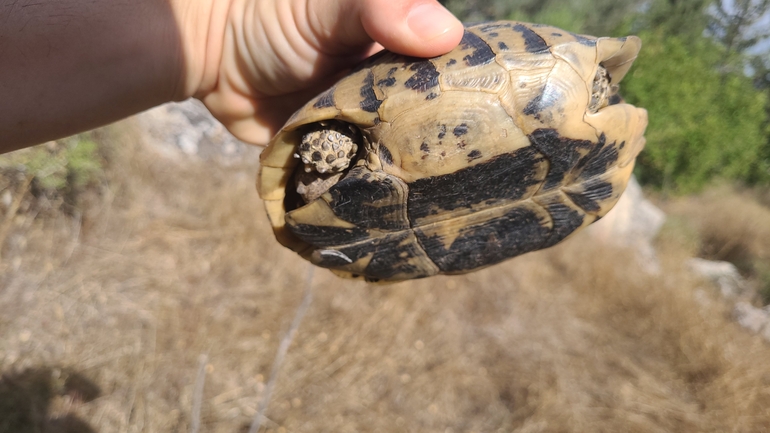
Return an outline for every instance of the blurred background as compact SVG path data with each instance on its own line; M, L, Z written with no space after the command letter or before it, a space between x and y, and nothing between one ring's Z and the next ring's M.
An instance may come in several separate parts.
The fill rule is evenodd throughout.
M311 283L313 300L287 354L266 411L263 432L770 432L770 198L770 0L488 0L446 0L444 4L466 22L507 19L546 23L580 33L611 36L640 35L644 44L641 55L621 86L623 97L651 114L646 145L635 172L641 188L634 185L622 204L595 227L547 250L528 254L472 274L377 286L338 279L326 270L316 270ZM305 293L308 265L276 243L254 187L259 151L236 141L195 102L167 105L99 130L0 156L0 432L246 432L264 397L274 357Z

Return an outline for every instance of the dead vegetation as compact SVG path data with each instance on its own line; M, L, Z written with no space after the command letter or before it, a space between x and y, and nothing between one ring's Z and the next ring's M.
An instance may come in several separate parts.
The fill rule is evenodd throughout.
M316 271L313 285L314 300L288 353L267 411L267 430L275 432L618 432L770 432L770 345L731 322L728 308L707 285L686 273L683 263L689 253L688 236L661 239L662 274L657 276L642 271L631 253L599 245L579 235L561 245L465 276L433 278L383 287L343 281L323 270ZM58 212L41 219L26 211L16 215L3 248L0 266L0 370L7 382L0 383L0 409L17 400L19 390L53 389L34 385L57 371L71 371L98 386L97 398L47 391L23 428L7 429L0 418L0 432L27 431L190 432L200 355L207 357L201 403L201 432L245 432L258 408L278 345L302 298L307 265L274 241L253 186L256 167L229 168L161 158L124 124L114 137L115 160L99 203L84 210L80 219ZM29 384L23 378L30 372L46 372ZM79 430L54 421L68 418Z
M707 259L728 261L736 265L743 275L747 277L760 295L764 304L770 304L770 206L762 204L765 192L745 190L736 187L718 186L698 195L673 200L665 204L666 210L683 228L695 234L694 253Z

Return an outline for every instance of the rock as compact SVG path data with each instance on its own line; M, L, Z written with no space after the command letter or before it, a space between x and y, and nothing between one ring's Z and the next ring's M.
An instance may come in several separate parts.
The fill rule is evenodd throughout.
M729 302L733 302L733 317L739 325L754 333L758 334L770 343L770 305L760 309L745 300L754 298L756 294L732 263L724 261L713 261L700 258L692 258L686 261L687 268L695 274L709 281L717 287L722 297ZM696 293L696 302L700 302L700 288Z
M12 195L9 189L6 189L0 197L0 201L5 209L6 210L11 207L12 199Z
M652 242L666 219L664 212L644 198L642 190L636 179L632 176L625 191L613 209L603 218L589 227L588 232L598 240L605 243L634 249L638 254L643 266L652 273L660 273L660 266Z
M144 131L147 138L160 150L169 157L177 157L190 156L219 162L225 165L230 165L238 163L256 164L261 149L241 142L231 135L207 110L200 101L190 99L179 103L168 103L147 111L137 116L140 126Z
M689 270L698 275L709 280L718 287L723 297L730 298L735 298L745 294L747 287L745 281L733 264L725 261L712 261L699 258L691 258L686 263Z
M766 325L762 331L760 335L767 341L770 342L770 306L767 306L762 309L763 313L764 312L766 319L767 317Z
M770 311L766 308L758 308L745 301L741 301L736 303L733 310L733 316L740 325L754 333L758 333L759 334L768 341L770 341Z

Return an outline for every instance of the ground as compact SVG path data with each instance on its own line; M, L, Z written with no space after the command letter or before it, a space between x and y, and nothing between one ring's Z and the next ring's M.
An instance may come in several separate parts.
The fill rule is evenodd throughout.
M340 279L319 268L312 275L313 300L282 365L267 411L266 429L275 432L770 432L770 344L733 323L730 307L709 284L686 272L685 261L693 252L690 237L674 226L657 243L663 270L659 276L642 270L634 253L598 244L581 234L556 247L527 255L471 274L379 286ZM253 184L257 167L252 163L225 166L182 157L168 158L143 142L130 120L100 135L114 149L102 188L75 213L50 205L22 206L13 219L0 261L0 432L193 432L194 400L201 400L200 432L246 432L263 396L275 353L303 297L309 265L275 242Z

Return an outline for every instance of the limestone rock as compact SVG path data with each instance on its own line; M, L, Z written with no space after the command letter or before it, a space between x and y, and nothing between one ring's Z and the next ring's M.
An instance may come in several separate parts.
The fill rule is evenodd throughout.
M733 316L740 325L754 333L758 333L759 334L768 341L770 341L770 312L767 307L765 308L758 308L745 301L741 301L736 303L733 310Z
M208 111L199 100L190 99L185 101L176 103L168 103L147 111L137 116L140 126L148 139L161 151L168 157L177 157L190 156L218 162L227 165L238 163L254 163L256 168L260 148L243 143L231 135Z
M598 240L605 243L634 249L638 254L645 268L654 273L659 272L660 268L652 242L666 219L664 212L645 199L641 188L637 180L632 176L625 191L613 209L604 218L590 226L588 232Z
M692 258L687 261L687 267L696 274L710 281L718 287L722 296L726 298L735 298L745 294L747 287L745 281L733 264L725 261L714 261L698 258Z

